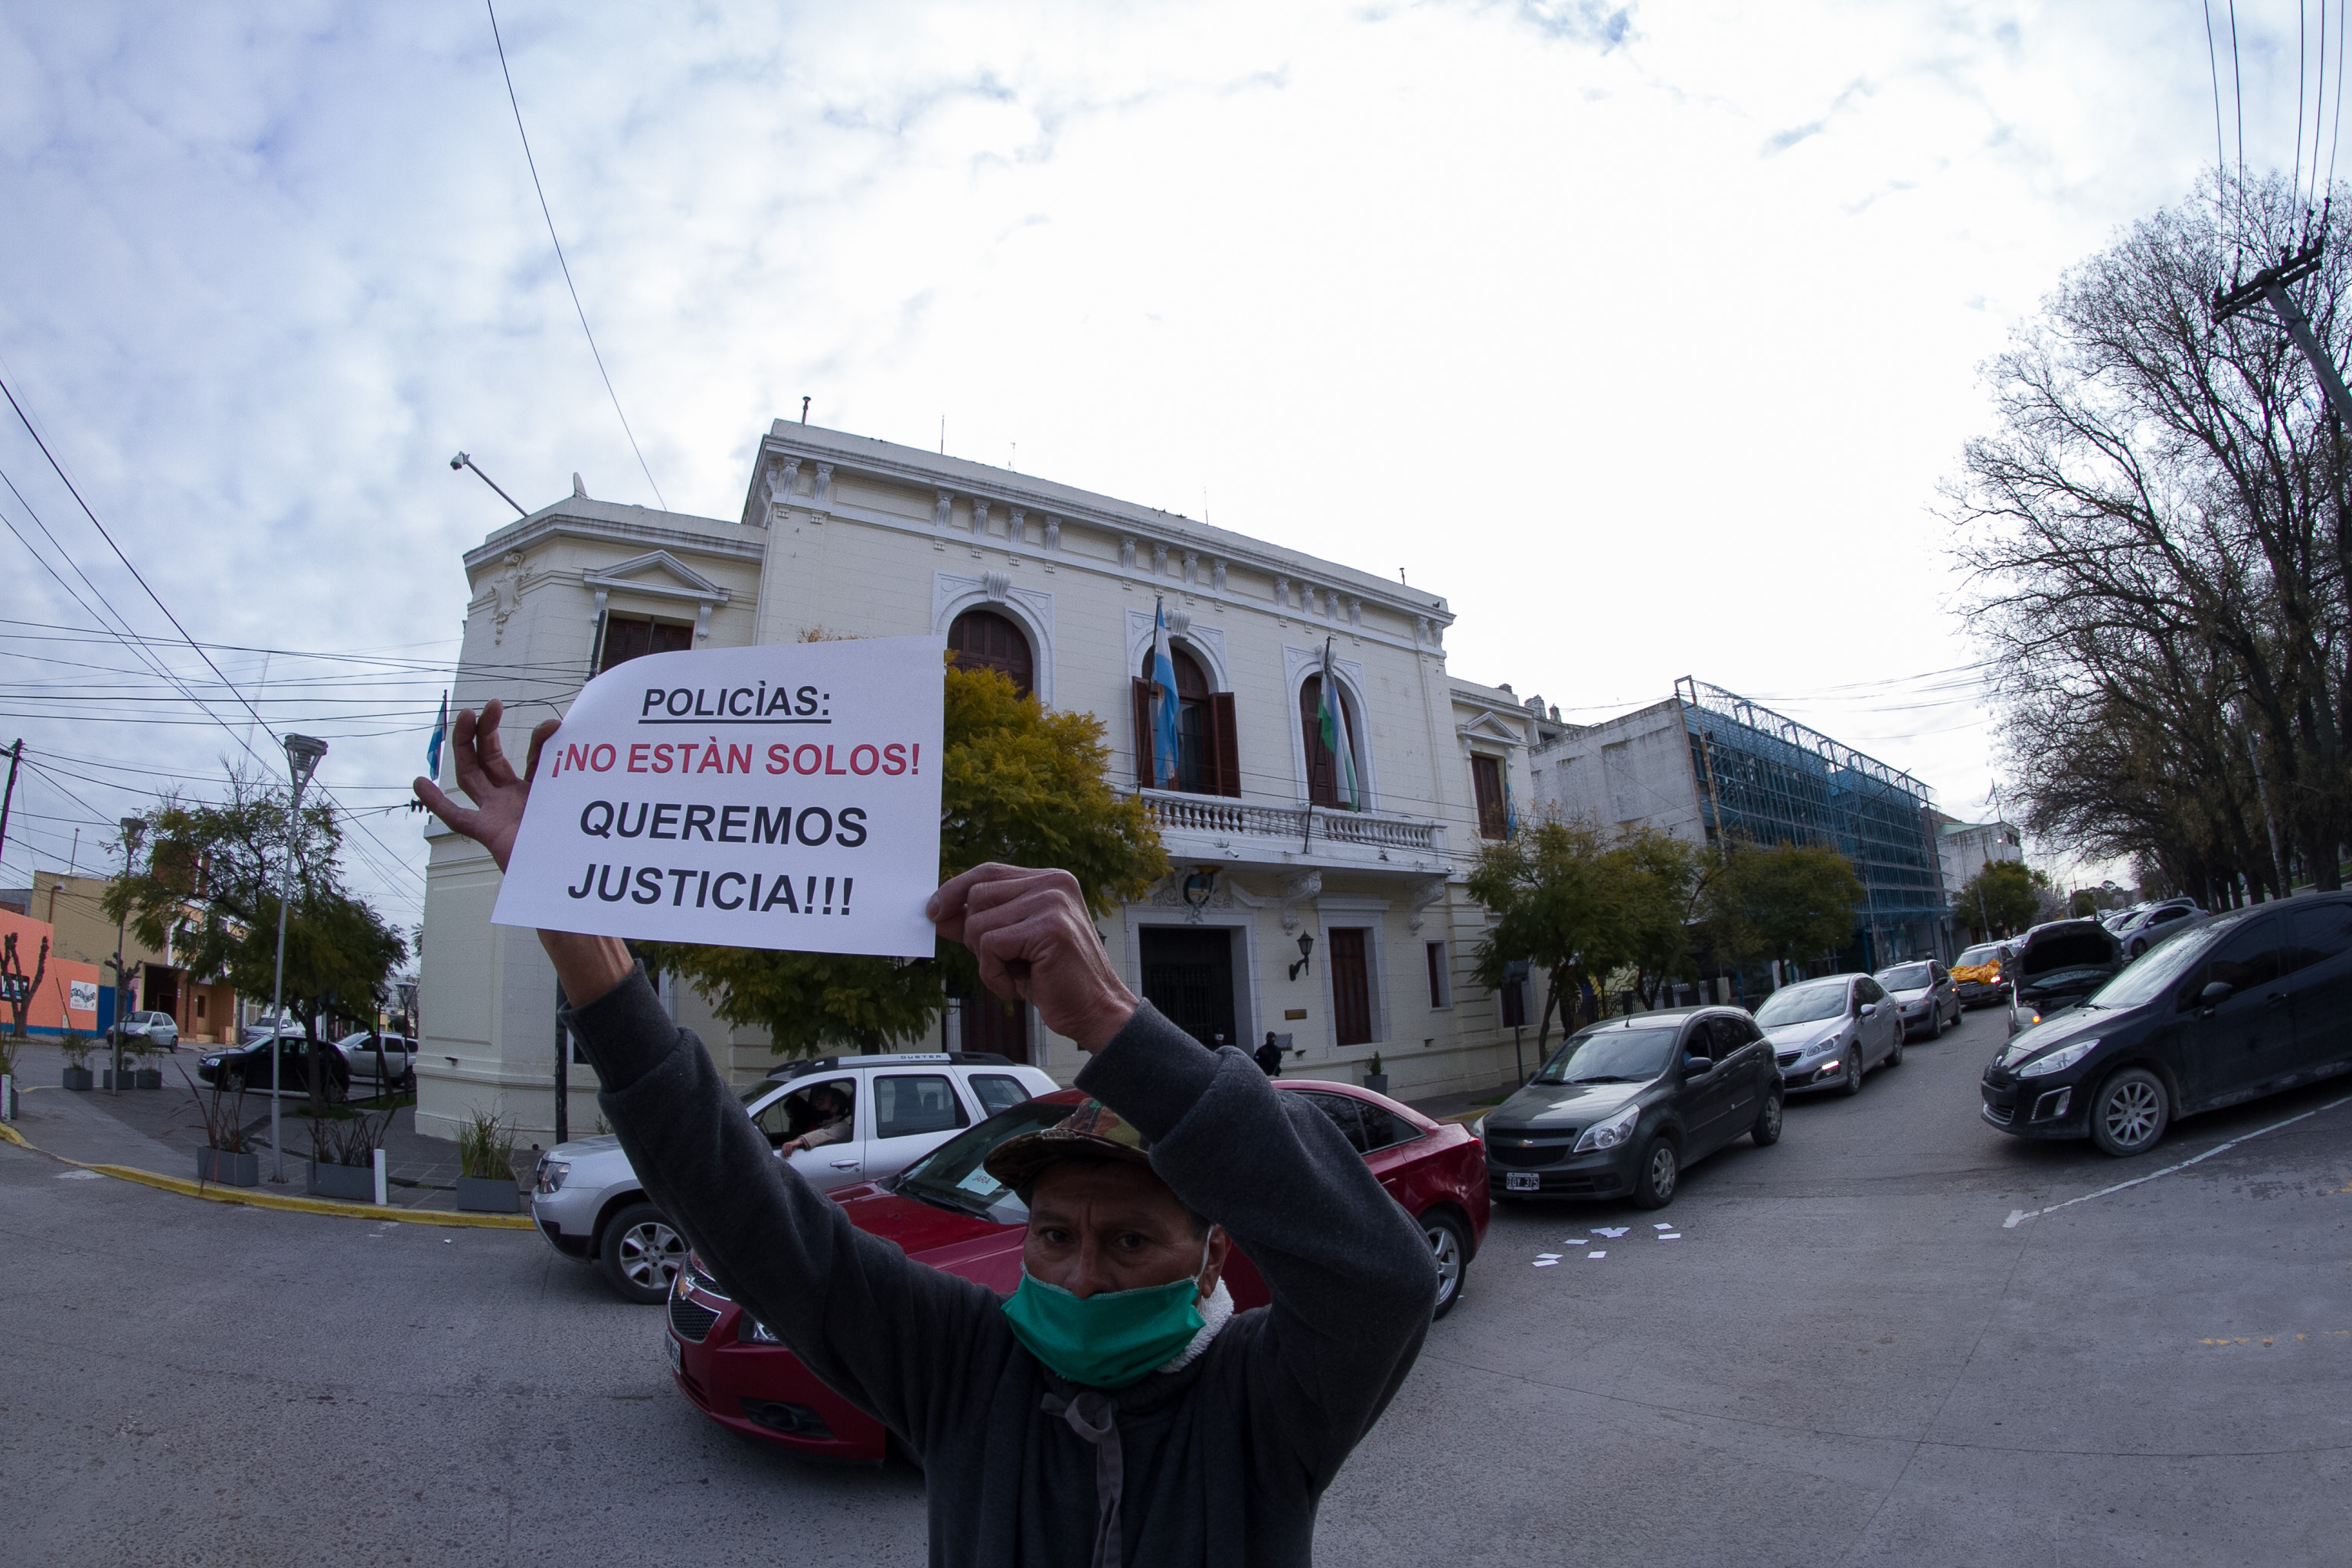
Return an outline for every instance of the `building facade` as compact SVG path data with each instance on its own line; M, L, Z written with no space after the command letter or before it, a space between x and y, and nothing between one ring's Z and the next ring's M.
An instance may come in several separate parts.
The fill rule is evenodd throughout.
M173 1016L183 1041L198 1045L234 1040L240 1021L236 990L214 977L195 975L180 963L169 939L162 950L148 948L133 931L106 915L101 904L114 885L113 879L36 870L26 913L54 931L54 951L59 957L96 967L101 975L96 1028L110 1028L118 1009L114 965L119 938L129 994L121 1000L121 1011L159 1011Z
M933 636L963 662L1000 669L1053 708L1089 711L1103 723L1116 786L1141 794L1175 869L1150 895L1103 921L1105 942L1129 985L1207 1040L1286 1042L1291 1073L1352 1079L1379 1061L1398 1094L1488 1087L1508 1072L1509 1033L1471 972L1486 918L1460 890L1466 863L1528 796L1528 752L1560 730L1539 700L1450 678L1442 640L1453 618L1443 597L1268 542L1015 472L823 429L777 423L761 441L740 517L720 521L570 497L499 530L464 558L472 594L453 703L509 702L504 739L517 755L534 722L562 711L585 678L645 651L783 644L815 636ZM435 824L430 847L420 998L420 1130L448 1135L471 1107L496 1107L530 1135L552 1128L555 982L532 933L489 925L499 875L482 852ZM1069 1080L1081 1058L1024 1010L973 997L953 1006L937 1036L905 1047L995 1049ZM1139 688L1158 613L1171 628L1181 715L1177 788L1153 788ZM762 1074L775 1060L759 1032L717 1026L701 998L666 987L666 998L739 1076ZM1317 722L1328 649L1347 754L1327 749ZM592 1072L572 1065L571 1126L593 1124Z
M1952 956L1953 930L1927 787L1901 772L1723 689L1685 679L1673 699L1598 724L1568 726L1530 757L1530 786L1544 807L1623 832L1644 826L1699 844L1715 844L1727 835L1767 846L1780 842L1830 844L1853 863L1866 893L1843 966L1871 969L1916 955Z
M1997 861L2022 862L2021 829L2002 820L1973 825L1935 811L1929 816L1935 834L1945 887L1953 897L1988 865Z

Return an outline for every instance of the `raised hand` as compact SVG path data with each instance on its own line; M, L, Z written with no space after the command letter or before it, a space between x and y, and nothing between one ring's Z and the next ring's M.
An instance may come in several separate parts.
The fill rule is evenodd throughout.
M502 873L506 868L542 746L557 730L559 721L551 718L538 724L531 733L524 773L519 778L505 755L498 730L503 704L494 699L478 712L463 709L457 717L451 738L457 786L477 804L471 810L458 805L431 780L420 775L412 782L416 796L451 828L488 848Z
M1107 1043L1131 1016L1138 1002L1114 972L1086 909L1076 879L1062 870L1034 870L990 862L964 872L940 887L926 909L941 936L962 942L975 953L982 984L1002 998L1024 1000L1035 1006L1047 1026L1091 1053Z

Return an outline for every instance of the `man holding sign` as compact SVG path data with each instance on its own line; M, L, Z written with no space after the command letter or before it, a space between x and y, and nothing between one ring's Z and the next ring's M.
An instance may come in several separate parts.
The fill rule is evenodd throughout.
M1302 1100L1280 1096L1238 1048L1209 1051L1120 983L1067 873L989 864L940 885L920 908L930 930L970 947L992 992L1026 1001L1091 1058L1077 1084L1097 1097L1059 1125L1000 1144L986 1168L1029 1202L1022 1283L1013 1298L919 1264L862 1231L770 1151L697 1038L671 1023L617 937L540 931L572 1006L565 1020L600 1072L600 1103L652 1196L740 1302L835 1390L888 1426L925 1467L933 1563L1108 1565L1307 1563L1318 1498L1395 1392L1417 1353L1434 1302L1435 1271L1421 1235L1328 1119ZM452 741L468 811L419 778L419 797L507 868L543 821L540 791L557 727L540 725L520 778L501 753L497 705L458 716ZM1236 1240L1269 1282L1275 1305L1236 1315L1219 1276ZM833 931L822 914L793 930ZM684 910L691 890L660 907Z

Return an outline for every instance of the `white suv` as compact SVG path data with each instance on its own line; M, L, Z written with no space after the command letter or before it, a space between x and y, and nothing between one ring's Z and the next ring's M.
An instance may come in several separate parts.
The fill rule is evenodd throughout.
M1045 1072L991 1053L957 1052L842 1057L785 1064L740 1095L746 1110L774 1148L820 1126L817 1094L828 1089L852 1106L845 1137L785 1155L804 1178L826 1191L894 1175L958 1131L1058 1086ZM542 1236L560 1252L577 1260L597 1262L615 1292L635 1303L658 1304L686 1259L688 1243L648 1198L615 1136L604 1134L560 1144L542 1154L537 1165L531 1213Z

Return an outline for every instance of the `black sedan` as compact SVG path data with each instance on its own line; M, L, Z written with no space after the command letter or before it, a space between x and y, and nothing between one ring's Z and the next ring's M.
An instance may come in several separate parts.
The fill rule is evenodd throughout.
M1772 1052L1750 1016L1737 1008L1677 1008L1637 1015L1589 1027L1568 1039L1530 1082L1476 1124L1486 1148L1490 1192L1497 1196L1559 1195L1627 1197L1639 1207L1659 1208L1672 1200L1685 1168L1744 1134L1761 1146L1777 1142L1782 1127L1783 1090Z
M1983 1117L2003 1131L2032 1138L2089 1138L2105 1153L2127 1157L2153 1148L2173 1118L2240 1102L2352 1069L2352 896L2307 895L2227 913L2178 931L2077 1005L2047 1016L2012 1037L1982 1075Z
M206 1052L199 1062L198 1076L205 1083L217 1085L229 1092L270 1092L272 1040L265 1037L244 1046ZM278 1068L281 1093L309 1095L309 1052L307 1040L300 1035L282 1035L275 1042L281 1054ZM348 1096L350 1083L349 1066L331 1043L321 1042L329 1076L325 1088L328 1100L338 1102Z

